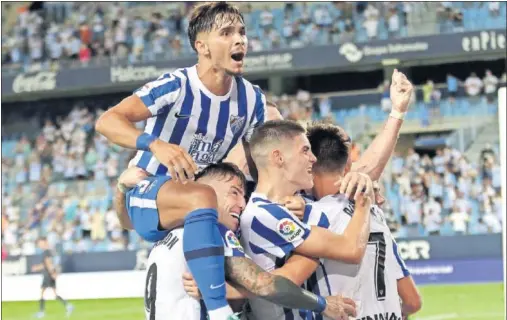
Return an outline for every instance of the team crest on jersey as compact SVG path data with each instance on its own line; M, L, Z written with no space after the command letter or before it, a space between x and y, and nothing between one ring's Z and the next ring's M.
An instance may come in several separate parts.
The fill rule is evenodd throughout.
M235 134L242 128L245 122L245 116L230 115L230 123L231 131Z
M228 247L235 249L237 249L243 252L243 249L239 241L233 232L229 230L227 232L225 237L227 242Z
M293 221L287 218L284 218L279 221L277 225L277 231L283 238L289 242L303 238L302 237L304 232L303 228Z

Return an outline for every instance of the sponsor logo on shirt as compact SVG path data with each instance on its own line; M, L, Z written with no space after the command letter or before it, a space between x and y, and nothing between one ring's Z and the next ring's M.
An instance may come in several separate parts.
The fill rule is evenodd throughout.
M285 219L281 219L277 226L277 230L280 235L286 240L290 242L302 238L304 231L300 226L293 221L287 218L283 218Z

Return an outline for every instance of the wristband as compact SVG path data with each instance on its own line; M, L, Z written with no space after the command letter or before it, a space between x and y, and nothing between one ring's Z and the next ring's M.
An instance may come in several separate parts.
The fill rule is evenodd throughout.
M137 150L150 151L149 147L151 143L157 139L158 138L154 136L147 133L143 133L137 138L136 143L136 148Z
M404 118L406 114L406 112L400 112L396 110L392 109L389 116L395 118L395 119L404 120Z
M320 314L320 313L324 312L327 306L327 301L322 296L318 295L317 296L318 309L313 311Z

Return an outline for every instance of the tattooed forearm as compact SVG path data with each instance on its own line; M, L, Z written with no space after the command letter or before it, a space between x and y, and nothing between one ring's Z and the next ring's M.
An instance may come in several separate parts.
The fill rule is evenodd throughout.
M132 230L133 228L127 211L125 199L125 194L124 194L117 189L115 192L115 195L114 208L120 223L121 227L128 230Z
M226 257L226 276L228 281L241 287L255 295L271 302L291 309L318 310L319 306L317 296L299 287L286 278L268 273L258 266L250 259L243 257Z

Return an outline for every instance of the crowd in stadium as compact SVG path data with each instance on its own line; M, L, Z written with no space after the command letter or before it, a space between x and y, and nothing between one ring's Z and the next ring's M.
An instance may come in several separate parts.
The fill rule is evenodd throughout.
M140 239L135 232L123 232L111 207L116 178L126 166L133 153L107 142L105 138L94 131L93 124L103 110L97 109L90 110L80 102L65 117L49 118L41 125L40 130L29 139L25 136L2 142L2 250L11 254L32 254L36 252L35 241L39 235L46 234L50 242L61 252L99 251L133 249L149 245ZM438 150L435 157L416 153L412 150L406 155L397 154L393 156L390 175L386 173L382 179L386 201L384 207L394 232L399 236L466 234L501 232L500 166L497 146L491 146L484 150L482 159L468 159L455 149L447 148ZM285 118L306 122L312 119L326 119L333 122L340 119L332 112L329 98L315 99L306 91L300 90L296 96L268 97L278 103L281 112ZM113 105L119 99L112 98L101 101L103 106ZM357 158L360 151L358 146L354 145L353 157ZM489 92L481 90L485 98ZM451 94L446 100L457 98ZM473 99L472 96L458 98Z
M193 55L185 34L187 28L191 3L167 3L150 5L127 2L45 2L45 8L37 11L20 6L17 21L11 26L6 26L2 32L2 63L11 65L15 68L22 67L26 71L43 68L58 68L60 64L75 66L86 66L92 63L127 61L131 63L149 61ZM283 6L269 5L252 7L249 3L241 4L247 26L250 51L263 51L288 47L295 48L309 45L336 44L350 41L357 42L417 35L475 30L482 28L493 28L505 25L505 2L437 2L433 3L369 2L347 3L343 2L287 3Z
M135 233L122 231L111 205L116 178L126 166L133 153L112 144L94 131L94 124L103 109L120 101L120 96L93 99L93 104L74 103L74 108L63 117L37 117L45 123L22 130L33 134L8 136L2 145L2 254L32 254L36 252L35 241L40 235L47 235L51 245L61 252L100 251L132 249L147 246ZM35 68L55 68L62 64L74 66L127 59L130 63L172 58L192 54L184 34L188 23L189 3L144 4L128 2L46 2L44 10L34 11L20 6L18 18L11 28L2 28L2 63L28 70ZM415 30L428 33L455 32L505 24L505 3L496 2L480 3L363 3L286 3L283 7L242 4L248 32L250 51L261 51L284 47L297 47L313 44L342 43L346 41L364 41L414 35ZM409 151L408 155L394 155L390 172L382 179L391 226L398 236L489 233L501 231L500 165L497 145L485 149L481 159L467 159L457 149L441 148L434 157ZM445 94L430 80L419 88L419 97L407 118L416 118L426 125L436 116L446 115L446 108L459 100L459 105L495 106L489 111L496 112L495 99L498 84L506 82L506 75L479 70L463 80L448 74ZM269 100L276 102L284 118L305 122L316 118L343 124L343 120L366 109L365 114L377 122L390 109L389 86L387 81L379 86L379 101L377 105L337 111L332 110L332 100L326 96L316 98L306 91L300 89L296 95L268 96ZM420 112L419 105L431 109L430 113ZM459 96L459 87L465 87L465 96ZM425 12L425 18L417 19L418 11ZM423 10L419 6L432 10L434 17ZM354 145L354 157L361 151Z

